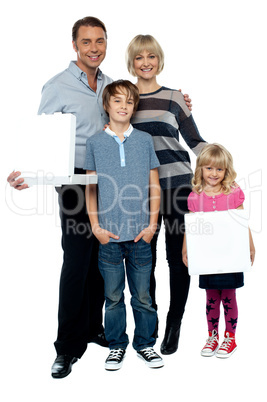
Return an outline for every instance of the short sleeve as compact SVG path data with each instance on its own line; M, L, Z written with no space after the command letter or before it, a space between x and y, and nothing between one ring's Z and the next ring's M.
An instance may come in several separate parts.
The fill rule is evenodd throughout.
M199 195L197 193L193 192L192 191L189 195L187 202L189 211L196 212L198 211L198 207L197 207L199 203Z
M245 197L244 193L240 187L237 187L234 191L233 196L234 194L234 202L235 208L237 208L242 205L245 199Z
M86 154L85 161L84 170L90 170L95 171L96 169L95 160L93 150L93 145L91 139L92 138L89 138L86 143Z

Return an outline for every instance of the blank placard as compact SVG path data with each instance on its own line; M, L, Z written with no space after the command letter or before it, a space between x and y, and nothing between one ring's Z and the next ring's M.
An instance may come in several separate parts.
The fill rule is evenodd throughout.
M21 120L19 128L16 157L16 169L20 170L25 181L28 185L41 184L50 184L54 185L69 184L86 184L90 182L96 182L96 175L88 177L88 175L74 175L75 151L76 119L75 115L69 114L56 113L51 115L40 115L28 116Z
M185 215L185 223L188 265L189 275L212 274L249 271L251 269L249 239L248 218L246 210L238 210L234 210L190 213Z

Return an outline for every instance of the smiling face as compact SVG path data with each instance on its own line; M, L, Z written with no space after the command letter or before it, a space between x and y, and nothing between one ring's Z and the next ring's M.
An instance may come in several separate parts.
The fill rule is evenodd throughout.
M208 188L212 188L213 190L217 190L220 188L221 184L224 179L226 171L226 169L218 167L216 167L212 165L202 166L202 175L204 183L207 189Z
M135 56L133 66L134 64L134 70L137 77L143 79L147 79L145 80L151 79L157 75L158 74L159 62L158 57L153 53L151 53L146 50L145 50Z
M134 102L133 98L128 96L129 95L124 92L119 92L109 98L109 104L107 108L107 112L109 115L111 128L112 130L112 126L119 124L128 125L130 122L130 120L134 110Z
M85 72L94 74L96 70L104 59L106 54L107 41L105 33L103 29L99 27L81 26L78 31L76 40L73 44L73 48L77 54L77 65L81 70Z

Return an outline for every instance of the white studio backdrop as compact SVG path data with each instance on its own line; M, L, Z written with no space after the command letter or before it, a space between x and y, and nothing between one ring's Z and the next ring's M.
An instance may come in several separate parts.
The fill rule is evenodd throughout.
M266 216L263 207L266 203L266 184L265 149L266 125L263 117L266 107L266 63L265 52L266 30L264 1L216 0L168 1L157 3L110 1L95 2L62 0L41 2L16 0L1 7L0 26L2 39L1 66L1 145L0 149L1 177L1 223L2 235L0 283L2 360L1 369L1 399L7 402L23 397L30 401L55 401L59 399L85 401L90 399L120 401L132 396L142 401L149 398L158 401L165 397L178 399L182 394L187 401L204 400L214 397L220 402L228 398L259 398L263 391L265 377L262 368L266 352L262 344L262 336L266 331L265 309L267 304L264 296L267 277L264 261L264 240L266 236ZM127 73L125 62L125 50L131 39L138 33L155 35L165 52L165 67L158 80L160 84L189 93L192 99L194 119L205 141L222 143L233 155L239 183L246 194L245 208L249 208L250 224L256 248L256 259L253 271L245 275L245 286L238 291L239 321L237 332L238 351L228 360L202 358L199 354L207 335L205 312L205 292L199 289L197 278L192 277L190 293L182 326L179 351L165 359L165 368L152 371L140 363L130 345L122 370L114 374L104 371L104 363L108 350L90 344L82 359L74 366L71 375L63 380L53 380L50 375L50 368L55 357L53 343L56 337L57 321L58 286L62 260L60 224L55 190L51 187L35 187L23 192L13 191L6 185L6 176L14 169L19 169L14 158L17 152L33 151L25 137L25 150L16 148L16 141L20 136L19 119L38 110L42 85L50 78L67 67L76 56L71 45L71 28L75 21L87 15L97 16L106 24L108 35L107 57L100 68L114 79L122 78L136 80ZM162 229L158 245L157 282L157 294L159 309L159 338L155 348L158 352L163 337L169 300L168 268L165 256L164 231ZM131 339L133 334L133 321L127 293L128 330ZM221 312L221 335L224 328L224 318ZM193 168L196 157L190 152Z

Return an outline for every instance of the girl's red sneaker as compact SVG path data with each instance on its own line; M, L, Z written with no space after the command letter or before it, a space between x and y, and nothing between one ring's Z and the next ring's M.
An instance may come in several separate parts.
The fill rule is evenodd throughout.
M218 334L216 330L212 330L214 331L209 331L209 337L206 341L206 343L202 350L201 351L201 355L206 357L210 357L213 356L219 347L219 338Z
M228 331L225 331L225 337L220 347L216 353L216 357L221 358L227 358L231 356L233 354L237 347L235 340L235 334Z

